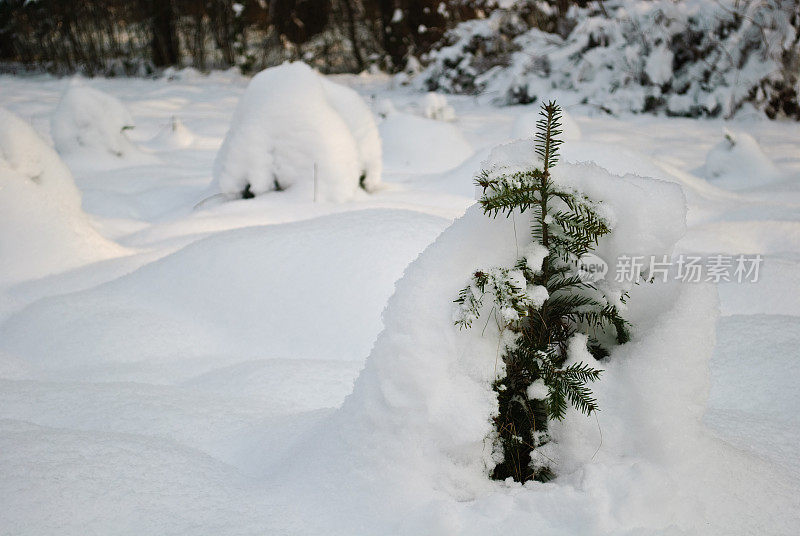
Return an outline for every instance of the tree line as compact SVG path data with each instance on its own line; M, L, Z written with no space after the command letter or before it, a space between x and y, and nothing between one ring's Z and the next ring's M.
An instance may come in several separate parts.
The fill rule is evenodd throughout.
M403 68L409 57L423 54L442 38L443 34L456 23L479 15L485 3L462 0L27 0L0 0L0 66L4 70L37 69L56 73L81 72L92 75L148 74L167 66L189 66L201 69L240 67L245 73L289 60L303 59L325 72L357 72L374 65L384 70L395 71Z

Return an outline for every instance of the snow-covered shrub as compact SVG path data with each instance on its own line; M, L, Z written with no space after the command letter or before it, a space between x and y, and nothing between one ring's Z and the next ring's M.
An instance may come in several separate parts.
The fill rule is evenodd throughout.
M433 92L429 92L425 96L423 103L423 112L424 116L430 119L446 121L452 121L456 119L455 111L452 106L449 105L445 95Z
M126 130L133 128L134 124L132 117L120 101L111 95L85 85L78 81L73 81L63 95L51 119L51 132L57 151L64 156L80 152L88 152L123 157L129 156L137 152L136 147L127 139Z
M0 270L7 282L34 278L77 266L83 263L117 254L123 250L103 239L92 227L81 209L81 196L74 183L70 172L55 152L38 136L30 125L7 110L0 108Z
M771 117L784 115L800 119L800 0L723 0L719 2L654 0L617 0L570 9L573 28L566 38L529 26L517 13L521 7L495 11L489 18L462 23L450 32L443 47L429 55L430 64L420 76L428 90L490 94L507 103L531 103L557 90L575 93L579 100L610 112L662 112L684 116L731 116L747 101Z
M704 170L707 179L720 186L732 189L736 189L756 187L780 179L781 175L780 171L763 151L757 141L750 135L744 132L736 132L726 131L723 139L707 153Z
M424 173L445 172L461 163L473 153L471 146L459 129L452 124L403 113L396 113L386 118L379 126L380 134L386 148L385 163L389 169Z
M537 127L537 122L540 118L539 114L535 112L527 112L517 115L512 127L511 139L521 139L533 137ZM581 139L582 134L579 126L573 117L566 112L562 111L561 122L561 128L562 132L560 138L565 141L576 141Z
M295 62L264 70L252 79L234 114L231 125L214 163L214 178L218 188L224 193L237 197L247 197L277 190L300 187L310 200L314 194L318 200L345 201L355 196L360 186L367 190L373 189L380 183L381 165L381 142L370 110L355 91L326 80L304 63Z

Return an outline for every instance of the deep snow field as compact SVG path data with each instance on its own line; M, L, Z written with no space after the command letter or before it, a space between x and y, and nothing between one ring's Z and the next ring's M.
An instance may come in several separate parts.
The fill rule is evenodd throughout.
M744 116L732 121L641 117L611 118L571 105L564 160L593 161L615 174L661 178L681 185L688 205L687 230L675 253L764 255L758 283L692 284L650 328L657 334L625 346L661 357L611 374L598 415L581 424L573 461L587 451L586 464L564 463L555 482L522 486L461 478L460 452L448 450L448 437L427 434L419 421L444 422L460 412L458 391L437 368L404 356L393 367L388 349L401 346L425 354L429 342L390 333L375 348L375 364L341 410L384 325L382 313L406 267L474 202L473 176L491 148L526 130L526 118L537 106L496 107L484 99L448 96L449 110L429 110L438 102L382 76L332 77L360 92L377 117L383 144L383 188L337 204L274 191L253 199L222 201L211 188L213 163L248 80L230 73L185 74L172 80L96 79L82 82L120 99L135 123L121 157L61 152L80 192L93 246L80 250L38 239L39 231L24 234L28 216L48 230L48 215L30 198L0 188L0 238L11 244L0 260L0 534L210 534L448 535L453 534L800 534L800 147L800 124ZM0 77L0 105L31 124L41 138L52 144L51 118L69 79ZM415 289L427 274L413 269L389 320L397 327L417 313ZM705 158L724 138L724 129L746 133L743 154ZM452 474L443 477L421 460L440 447L455 461ZM471 236L462 227L443 237L440 252ZM441 376L442 395L417 412L414 397L433 396ZM372 405L374 385L382 385L397 396ZM463 254L476 266L485 263L477 246ZM640 427L619 424L618 417L635 411ZM653 399L626 395L633 388ZM415 389L430 380L429 392Z

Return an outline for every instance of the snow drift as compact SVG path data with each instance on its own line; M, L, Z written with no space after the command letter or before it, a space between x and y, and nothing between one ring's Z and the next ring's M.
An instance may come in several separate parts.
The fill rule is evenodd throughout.
M373 189L380 183L381 165L381 144L372 114L367 106L355 91L324 79L303 63L297 62L266 69L252 79L234 114L231 125L214 163L214 179L218 189L231 196L240 197L290 188L306 199L316 196L318 200L345 201L356 195L360 186L367 190Z
M0 271L4 277L4 282L12 282L39 277L121 253L122 249L104 239L93 229L81 208L81 198L70 173L57 154L39 138L30 125L7 110L0 108Z
M71 155L77 153L97 154L120 158L137 154L138 150L127 138L125 131L134 127L134 121L124 105L115 97L74 80L65 92L51 118L51 132L57 151L62 155Z

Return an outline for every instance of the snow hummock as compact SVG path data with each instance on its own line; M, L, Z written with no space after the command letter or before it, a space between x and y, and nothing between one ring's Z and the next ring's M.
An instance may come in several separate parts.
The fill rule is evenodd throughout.
M124 250L98 235L81 209L81 196L74 183L71 173L58 156L35 132L29 124L7 110L0 108L0 271L3 275L3 283L14 282L41 277L89 262L120 254Z
M442 172L456 167L473 154L473 149L461 131L451 123L424 118L404 113L395 113L388 116L379 126L380 134L384 144L388 150L384 160L387 169L394 171L402 171L422 173Z
M726 130L723 139L708 152L705 163L705 172L706 178L715 184L724 188L735 189L745 189L759 186L780 180L781 174L774 164L764 152L754 137L744 132Z
M537 129L536 122L541 119L541 115L537 112L524 112L519 114L514 121L512 128L511 139L522 139L533 138ZM562 110L561 125L562 133L560 137L565 141L576 141L581 139L581 131L579 125L570 114Z
M191 146L195 140L195 136L185 125L177 115L170 118L169 124L164 126L157 135L148 142L158 150L171 150L185 148Z
M219 191L238 198L249 187L249 194L258 195L272 191L289 189L302 198L323 201L346 201L357 195L360 186L368 190L373 189L380 183L381 165L381 146L372 114L359 95L352 90L324 79L303 62L285 64L262 71L253 78L238 105L227 134L214 163L214 179Z
M134 121L127 109L118 99L97 89L87 86L77 79L72 81L62 97L51 118L51 130L56 149L63 156L81 153L88 155L92 153L119 158L123 158L139 152L127 137L126 131L134 127Z
M454 107L450 106L445 95L440 93L430 92L425 95L423 103L423 112L424 116L430 119L445 121L454 121L456 118Z

